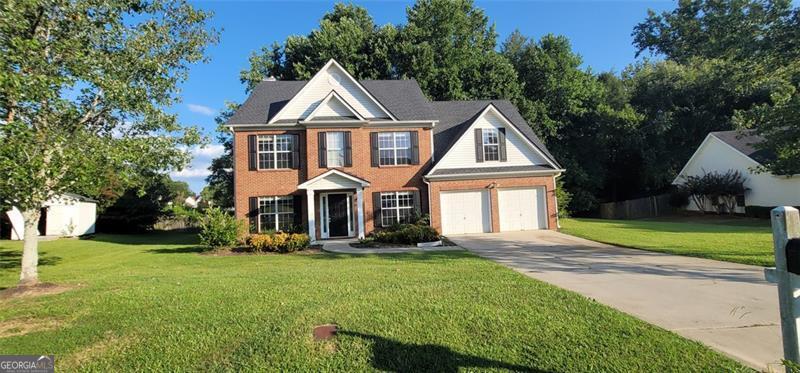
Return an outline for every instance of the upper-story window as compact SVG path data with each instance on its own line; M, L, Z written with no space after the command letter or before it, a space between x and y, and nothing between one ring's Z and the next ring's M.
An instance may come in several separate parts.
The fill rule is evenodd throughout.
M257 138L258 169L285 169L292 168L293 156L293 136L284 134L282 135L259 135Z
M486 161L500 161L500 150L499 131L496 129L482 129L483 143L483 159Z
M412 163L411 136L411 132L379 132L378 137L379 165L408 165Z
M326 132L326 147L327 167L345 167L345 139L344 132Z

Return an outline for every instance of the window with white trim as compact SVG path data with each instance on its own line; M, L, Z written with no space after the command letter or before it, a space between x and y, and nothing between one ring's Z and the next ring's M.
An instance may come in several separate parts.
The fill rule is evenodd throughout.
M327 153L326 155L327 167L343 167L345 163L345 153L344 132L326 132L326 149Z
M386 193L381 193L381 225L387 227L397 223L411 223L414 217L414 200L412 192L388 192Z
M292 135L258 135L257 140L258 169L283 169L292 168L292 146L293 140Z
M274 231L283 231L290 230L294 223L294 201L292 196L272 196L270 197L259 197L258 202L258 222L259 232Z
M500 161L500 154L499 133L498 129L492 128L490 129L482 129L483 145L483 157L484 161Z
M411 139L411 132L378 132L379 165L410 165L412 160Z

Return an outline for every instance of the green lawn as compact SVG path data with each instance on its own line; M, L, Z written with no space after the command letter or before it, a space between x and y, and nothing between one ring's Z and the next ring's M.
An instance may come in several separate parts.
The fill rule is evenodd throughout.
M769 222L765 220L720 218L684 218L674 218L642 220L561 219L562 232L596 241L654 251L762 266L774 266L774 259L772 237Z
M57 370L164 370L168 371L215 370L352 371L374 370L451 372L460 369L543 371L738 371L747 369L696 342L692 342L575 294L547 285L465 252L432 253L359 257L327 254L306 254L214 257L197 254L192 238L184 235L154 234L147 236L98 236L93 240L62 240L41 243L43 281L81 285L78 289L56 295L0 301L0 351L5 354L57 354ZM0 242L0 287L12 287L16 283L20 243ZM335 340L315 343L311 336L312 326L334 322L343 330Z

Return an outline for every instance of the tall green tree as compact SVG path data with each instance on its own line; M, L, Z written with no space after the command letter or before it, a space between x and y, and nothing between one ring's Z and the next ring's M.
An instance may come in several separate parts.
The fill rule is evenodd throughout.
M767 163L759 170L788 175L800 173L800 156L793 149L800 147L800 133L797 122L790 119L800 117L796 103L800 92L800 9L794 8L789 0L741 0L727 1L705 0L683 0L674 11L657 14L651 11L645 21L636 26L633 33L634 43L640 53L646 51L662 55L678 65L658 64L639 69L647 77L639 80L649 80L654 70L681 72L683 85L676 80L663 81L655 95L637 96L638 106L646 106L659 116L653 120L653 128L671 122L677 133L686 132L684 145L699 144L709 127L717 129L751 129L765 139L756 146L775 155L775 160ZM683 162L689 155L682 154ZM653 91L652 87L647 87L645 91Z
M407 22L399 31L397 65L401 76L416 79L422 89L431 99L438 100L490 99L495 98L511 99L516 102L522 99L521 90L513 65L503 56L496 52L497 36L494 25L489 23L489 19L481 9L475 7L471 0L418 0L407 12Z
M321 20L318 28L303 36L294 35L289 37L282 43L275 42L250 55L250 68L241 72L240 79L248 91L264 78L271 77L283 80L300 80L309 79L329 60L333 58L358 79L386 79L396 77L392 56L392 50L397 34L397 29L393 25L377 26L365 8L351 4L337 3L331 12L326 13Z
M239 105L231 103L227 103L225 111L223 109L215 119L218 126L217 133L217 141L224 146L224 152L218 157L212 160L211 164L208 169L211 173L206 178L207 186L204 190L205 194L204 199L209 198L213 201L214 206L221 208L232 208L234 205L234 180L233 137L230 131L224 127L227 121L233 114Z
M182 0L127 1L8 0L0 3L0 115L0 195L23 212L25 228L20 284L27 285L38 283L38 251L36 229L42 204L53 196L76 189L84 190L101 189L106 176L113 173L120 184L129 184L144 174L183 167L189 160L185 148L202 142L196 129L182 126L165 108L177 101L176 87L187 76L188 64L204 60L204 47L216 39L216 33L205 26L210 14L194 8Z
M563 176L564 186L572 195L569 207L571 211L579 213L592 210L603 200L612 200L631 195L640 184L637 172L641 164L638 150L634 145L639 143L636 131L641 118L628 103L629 97L623 83L614 74L604 74L599 77L581 68L582 58L573 51L567 38L562 36L546 35L539 40L530 40L518 32L513 32L503 44L502 52L515 67L523 84L524 98L530 102L531 116L527 121L535 125L550 149L568 171Z

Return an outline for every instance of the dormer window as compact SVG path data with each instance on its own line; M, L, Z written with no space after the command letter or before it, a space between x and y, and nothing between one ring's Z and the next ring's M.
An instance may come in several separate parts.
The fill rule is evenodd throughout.
M482 131L483 139L483 152L485 161L500 161L500 155L499 131L496 129L485 129Z

